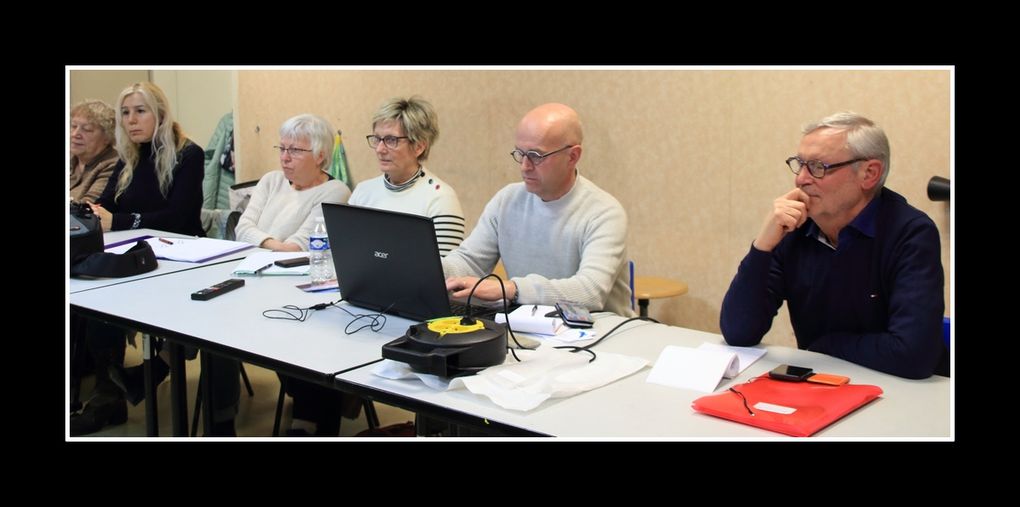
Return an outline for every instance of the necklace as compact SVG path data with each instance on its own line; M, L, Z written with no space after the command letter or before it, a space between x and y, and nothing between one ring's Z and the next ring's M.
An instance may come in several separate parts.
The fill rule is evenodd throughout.
M424 171L419 167L418 172L406 182L399 184L393 184L390 180L388 175L384 175L384 185L389 191L400 192L412 187L419 178L425 175Z

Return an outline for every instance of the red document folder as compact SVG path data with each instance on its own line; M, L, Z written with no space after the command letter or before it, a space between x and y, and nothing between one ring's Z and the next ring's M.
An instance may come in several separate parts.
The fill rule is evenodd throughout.
M766 372L750 382L731 386L743 395L754 416L749 413L740 395L729 390L696 399L692 404L695 411L793 436L810 436L825 427L881 395L883 391L878 386L849 384L834 386L804 382L790 382L771 379ZM795 409L794 413L786 414L754 408L759 402Z

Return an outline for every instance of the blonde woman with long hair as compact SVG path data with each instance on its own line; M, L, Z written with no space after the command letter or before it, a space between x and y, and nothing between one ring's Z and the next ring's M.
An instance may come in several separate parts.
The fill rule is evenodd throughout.
M160 88L149 82L134 83L122 91L117 101L115 137L117 151L120 157L105 189L92 207L101 220L104 231L147 228L198 236L204 236L200 221L200 211L203 198L204 154L202 149L185 136L180 126L173 120L166 96ZM95 365L96 383L93 396L81 412L70 418L70 432L72 436L94 433L109 425L123 424L127 418L126 394L111 375L122 370L126 343L124 330L98 321L89 321L86 333L86 340ZM233 428L232 414L228 425Z
M180 126L173 118L166 95L158 86L148 81L132 84L122 91L117 101L116 146L120 159L105 190L94 206L101 220L104 231L147 228L198 236L205 236L200 219L202 201L202 181L204 174L204 155L202 148L187 138Z

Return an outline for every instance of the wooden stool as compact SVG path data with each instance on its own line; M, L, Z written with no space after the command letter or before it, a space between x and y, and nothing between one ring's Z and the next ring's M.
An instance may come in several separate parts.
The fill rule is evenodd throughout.
M497 276L505 281L510 279L509 278L501 261L502 260L498 261L493 270L493 273L497 275Z
M667 298L682 295L688 292L688 287L686 283L665 278L640 276L634 278L634 296L638 299L640 316L647 317L650 299Z

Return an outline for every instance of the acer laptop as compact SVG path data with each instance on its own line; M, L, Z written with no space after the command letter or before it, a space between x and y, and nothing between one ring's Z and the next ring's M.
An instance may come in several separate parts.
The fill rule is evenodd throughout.
M463 314L463 308L452 309L445 282L434 226L430 218L417 215L351 205L323 203L322 208L341 295L343 299L353 305L418 321ZM495 309L477 308L474 315L493 314Z

